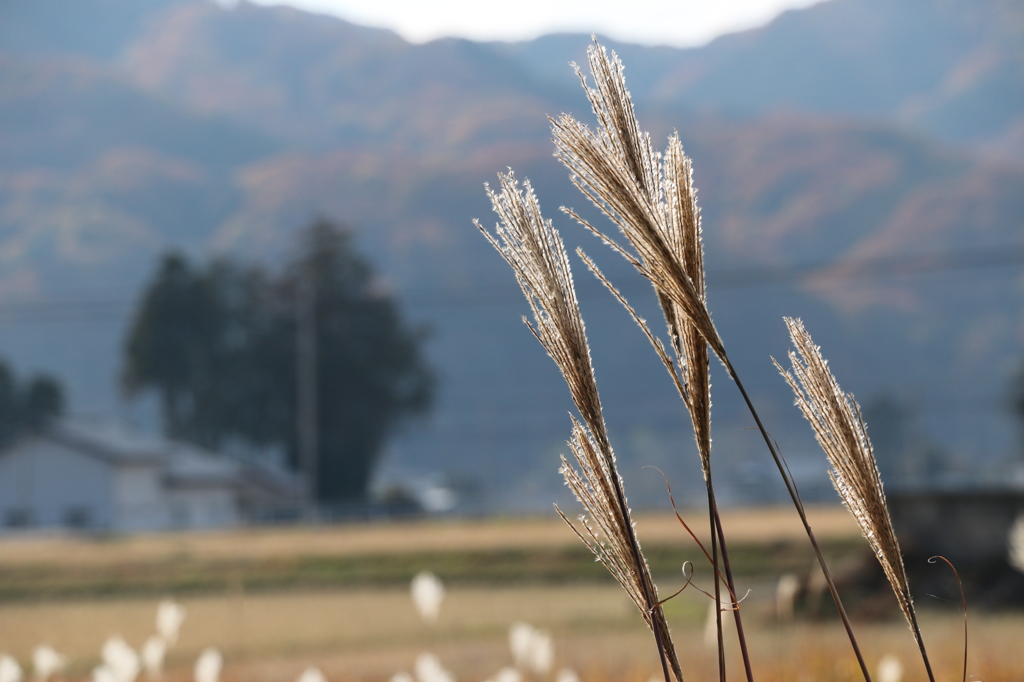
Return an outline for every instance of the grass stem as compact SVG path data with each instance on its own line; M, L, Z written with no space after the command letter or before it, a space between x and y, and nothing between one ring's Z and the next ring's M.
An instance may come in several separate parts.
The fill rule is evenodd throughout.
M721 357L730 377L739 390L744 401L755 422L776 465L797 511L824 575L830 593L835 603L866 682L871 682L871 676L853 631L852 626L827 565L806 515L806 511L800 498L798 490L772 440L763 424L755 407L730 360L726 357ZM932 682L931 671L926 659L926 664Z
M713 572L717 638L718 662L720 682L726 682L726 668L724 638L722 623L722 605L720 587L719 557L718 546L718 535L716 531L716 522L713 512L715 505L713 490L709 472L707 485L711 539L711 553Z
M734 615L741 654L748 682L753 682L753 673L745 634L742 622L741 610L736 595L735 585L729 560L726 541L716 500L713 499L713 509L714 525L717 530L727 585L734 602Z
M916 615L913 611L911 617L912 627L927 673L930 682L935 682L935 679L927 652L923 641ZM966 646L965 648L965 671L966 669Z

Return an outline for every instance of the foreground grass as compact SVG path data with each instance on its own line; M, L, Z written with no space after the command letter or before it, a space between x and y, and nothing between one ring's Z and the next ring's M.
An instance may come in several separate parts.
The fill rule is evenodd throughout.
M631 603L558 520L529 519L267 529L205 534L170 534L121 538L7 538L0 546L0 650L18 657L27 668L33 646L46 641L70 657L68 680L88 679L104 639L117 633L138 648L153 631L156 599L171 594L189 610L179 643L171 652L165 682L191 681L191 664L203 647L217 646L227 658L224 682L288 682L309 664L321 667L333 682L382 682L399 670L410 671L419 652L434 651L461 682L484 680L509 663L507 626L521 619L553 633L558 666L574 667L585 682L647 682L659 666L648 632ZM774 620L774 584L782 572L807 573L813 561L790 510L732 511L725 519L742 591L750 590L743 606L759 682L840 681L860 679L839 622L827 616L782 625ZM972 614L970 673L987 682L1024 680L1024 616L1016 614ZM906 682L925 679L909 635L888 592L861 611L856 628L871 666L887 653L900 655L907 669ZM689 681L715 679L715 652L703 643L708 600L691 588L665 606ZM681 585L681 561L697 561L699 552L672 517L641 516L637 527L664 594ZM961 623L954 607L922 596L923 623L941 679L960 679ZM863 557L864 547L846 513L835 507L812 511L812 521L836 566ZM435 570L449 587L439 623L430 627L419 621L408 595L408 579L419 570ZM707 585L707 570L698 562L697 583Z
M410 670L418 653L432 650L461 681L483 680L510 662L506 630L512 621L523 620L552 631L556 646L556 666L573 666L586 682L647 682L659 665L648 635L632 605L616 585L452 587L436 626L421 624L404 589L306 590L252 594L240 591L201 595L182 600L189 612L178 646L171 652L169 682L189 680L191 663L202 648L213 645L224 651L228 665L224 681L289 682L307 665L319 665L332 681L383 681L399 670ZM104 638L119 633L136 647L152 632L154 604L152 599L131 598L0 604L0 640L4 649L27 663L32 646L46 640L71 657L70 680L87 678ZM772 584L755 583L744 605L750 625L752 652L760 681L855 680L859 677L839 622L830 620L777 624L771 612ZM1024 680L1024 655L1019 644L1024 636L1024 616L1016 614L973 615L971 673L988 682ZM690 680L715 679L715 652L703 644L707 600L689 591L671 603L668 614ZM872 666L885 654L900 655L907 669L906 682L925 679L905 625L894 612L892 619L857 622L858 633ZM942 679L959 679L961 622L953 609L924 609L923 626L936 652L935 663Z

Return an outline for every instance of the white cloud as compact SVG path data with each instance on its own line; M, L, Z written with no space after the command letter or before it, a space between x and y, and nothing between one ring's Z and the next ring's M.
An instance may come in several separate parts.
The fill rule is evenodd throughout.
M721 0L717 2L702 0L633 0L624 12L622 2L609 0L520 0L511 12L508 4L474 2L467 0L436 0L428 3L416 0L256 0L262 4L287 4L313 11L334 14L357 23L393 29L411 41L420 42L444 36L458 36L481 40L511 40L528 39L553 31L598 32L616 39L649 44L665 44L683 46L701 44L719 35L764 24L784 9L810 6L818 0Z

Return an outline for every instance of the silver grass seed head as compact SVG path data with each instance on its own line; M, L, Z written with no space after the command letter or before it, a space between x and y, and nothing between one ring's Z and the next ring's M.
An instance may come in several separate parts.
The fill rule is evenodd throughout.
M666 214L665 163L680 163L681 146L676 138L664 155L653 152L648 134L640 132L625 83L621 63L613 52L610 58L604 48L595 43L588 49L588 59L595 84L591 88L580 75L598 122L595 132L565 113L552 121L557 156L569 170L574 184L619 228L636 255L631 257L609 237L583 221L584 225L612 244L664 295L674 302L724 362L724 348L712 322L703 299L703 281L698 289L687 272L679 252L669 242ZM689 200L696 196L688 191Z
M881 480L864 420L852 394L843 393L820 351L799 319L784 318L795 350L788 353L791 367L788 371L774 362L795 394L795 403L810 424L831 465L830 477L846 508L850 511L873 550L893 589L900 607L920 644L920 636L916 626L916 616L899 545L890 518Z

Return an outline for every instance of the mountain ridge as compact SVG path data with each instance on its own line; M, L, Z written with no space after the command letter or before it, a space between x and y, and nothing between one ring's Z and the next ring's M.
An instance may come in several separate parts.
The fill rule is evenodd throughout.
M174 246L200 258L223 253L276 266L294 231L319 214L347 221L411 316L436 329L429 351L443 381L434 420L402 436L387 459L391 471L439 471L483 481L497 508L531 507L559 496L554 455L564 448L565 390L518 320L523 307L512 276L469 222L493 220L481 186L509 166L532 180L547 214L623 285L631 300L644 297L644 285L556 210L563 203L593 215L552 156L547 116L570 111L589 123L586 99L566 62L584 52L590 37L550 36L526 43L502 44L446 39L414 46L390 32L289 9L240 3L231 11L201 0L148 0L113 27L99 13L78 27L108 41L78 45L44 22L47 7L65 22L78 15L57 0L19 1L1 8L0 69L0 304L34 305L76 290L116 292L124 299L140 289L161 250ZM709 272L754 273L830 263L803 275L711 292L712 310L739 363L756 369L749 385L800 458L814 450L766 358L786 349L781 314L801 315L861 397L892 391L906 398L955 401L964 384L992 403L1024 340L1024 290L1014 269L985 270L970 281L902 273L857 280L849 262L1018 245L1024 204L1024 162L1012 146L1013 115L978 139L901 112L903 103L950 77L945 70L866 112L796 99L784 106L745 87L732 73L760 49L844 13L865 13L882 24L917 8L942 27L963 3L918 0L878 12L878 0L832 0L809 9L789 12L767 26L687 50L619 45L641 119L658 146L677 128L693 161L703 210ZM579 279L614 433L622 435L625 466L656 463L676 479L697 480L700 472L665 456L689 441L668 384L627 321L581 273ZM107 321L83 322L71 339L8 325L2 350L18 360L69 377L72 408L125 412L114 383L125 309ZM928 408L922 419L948 450L950 467L1009 456L1013 434L998 411L944 413ZM715 407L724 467L742 470L760 447L745 437L742 408L723 389ZM985 40L963 41L927 63L959 64ZM847 40L895 32L892 26L854 31ZM20 24L36 44L5 41ZM785 56L767 55L763 73L786 66ZM1024 114L1012 96L992 108ZM87 0L109 11L127 0ZM637 499L660 499L656 480ZM732 107L726 95L750 97L746 107ZM858 70L855 50L848 46L847 70ZM1015 74L1012 50L999 64ZM638 303L651 320L657 311Z

